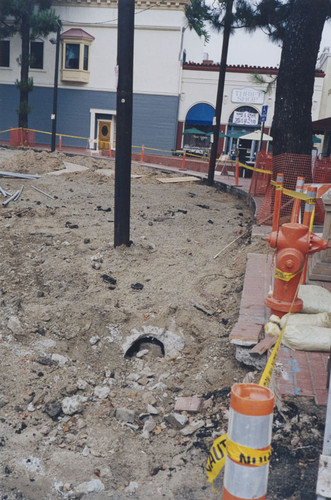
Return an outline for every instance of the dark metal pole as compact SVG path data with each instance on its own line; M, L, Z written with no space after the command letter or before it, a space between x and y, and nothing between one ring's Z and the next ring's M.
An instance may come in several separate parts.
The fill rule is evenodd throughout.
M259 146L258 152L261 152L263 139L264 129L265 122L263 120L261 128L261 136Z
M118 0L118 28L117 47L118 75L117 98L116 137L115 183L114 246L126 245L130 246L130 205L131 183L131 158L132 134L133 69L134 27L135 0Z
M57 20L57 31L56 44L55 67L54 79L53 98L53 111L51 119L52 119L52 125L51 148L51 152L55 151L56 145L56 132L57 112L57 108L58 86L58 79L59 61L60 45L60 41L61 23Z
M230 34L231 34L233 0L227 0L225 17L224 20L224 27L222 49L220 67L215 113L215 117L213 125L213 133L214 139L212 144L209 165L207 184L212 186L214 182L214 175L217 156L218 143L219 139L220 125L224 87L226 68L227 57Z

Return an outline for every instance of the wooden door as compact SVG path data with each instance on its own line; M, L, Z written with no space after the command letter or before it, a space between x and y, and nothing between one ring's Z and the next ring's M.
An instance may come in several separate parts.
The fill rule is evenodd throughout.
M109 121L99 121L98 124L98 149L101 150L109 150L110 143L111 127L111 122Z

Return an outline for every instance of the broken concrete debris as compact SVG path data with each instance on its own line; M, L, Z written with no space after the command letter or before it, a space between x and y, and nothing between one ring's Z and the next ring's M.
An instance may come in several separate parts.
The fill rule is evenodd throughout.
M75 395L73 396L64 398L61 404L61 407L64 414L69 415L73 415L77 413L81 413L82 412L84 407L84 403L87 401L87 397L86 397L79 395Z
M108 396L110 392L110 390L109 386L103 385L105 386L96 386L94 389L94 396L95 396L100 399L106 399Z
M164 420L170 425L175 428L180 429L184 427L187 424L188 420L187 416L183 414L177 413L170 413L172 414L167 414L164 416Z
M202 402L202 399L194 396L195 397L180 397L176 400L175 407L175 411L185 411L189 412L196 413L200 410Z
M105 490L105 489L104 485L100 479L92 479L92 480L80 484L74 488L73 493L73 497L77 499L79 499L86 495L100 493Z
M182 336L168 330L153 326L143 326L141 331L134 329L132 330L132 334L126 338L122 346L124 352L124 356L132 356L130 349L137 353L139 349L135 349L135 343L146 338L150 341L156 340L163 346L165 359L170 359L179 355L185 345L185 342Z
M122 407L123 408L117 408L115 413L115 417L119 420L128 423L132 423L132 425L135 421L135 412L134 410L130 410L126 408Z
M7 327L11 330L14 335L24 335L25 333L24 329L18 317L16 316L10 316L7 323Z

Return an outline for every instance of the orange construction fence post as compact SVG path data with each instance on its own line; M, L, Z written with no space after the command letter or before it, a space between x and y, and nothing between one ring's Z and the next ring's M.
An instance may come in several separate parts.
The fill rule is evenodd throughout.
M237 154L236 158L235 171L235 186L238 186L239 184L239 157Z
M62 151L62 137L60 134L59 139L59 150Z
M301 201L299 198L295 198L294 201L292 209L291 218L290 222L299 222L300 211L301 207ZM298 192L302 193L303 191L304 184L305 178L301 177L297 177L296 188L296 192Z
M282 195L283 182L284 178L284 174L280 173L277 176L276 183L276 187L274 203L273 221L272 228L272 232L277 231L278 231L280 218L281 203Z
M186 151L184 151L183 158L182 157L182 162L181 169L184 170L185 168L186 155Z
M142 145L141 149L141 153L140 162L143 163L144 159L144 145Z
M223 500L257 499L262 500L266 499L268 480L269 463L271 452L270 442L271 443L274 400L274 394L269 388L256 384L234 384L231 389L230 409L228 431L228 437L226 445L228 453L226 457L224 477Z

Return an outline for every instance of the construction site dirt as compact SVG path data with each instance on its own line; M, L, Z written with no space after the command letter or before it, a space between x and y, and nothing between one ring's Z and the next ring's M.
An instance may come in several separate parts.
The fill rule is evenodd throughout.
M132 165L131 226L132 245L114 248L114 160L43 152L24 151L2 148L0 152L0 171L42 176L33 180L0 176L0 186L5 192L14 193L24 186L19 198L0 208L1 231L0 404L0 500L52 500L69 498L104 499L152 499L201 500L218 498L207 481L206 464L209 449L216 437L227 431L231 384L245 380L258 382L261 373L238 362L228 338L238 316L247 253L267 253L267 244L261 240L250 240L253 215L244 201L196 179L183 180L180 175L138 165ZM293 398L275 409L268 493L267 499L315 500L318 460L322 449L325 409L304 398Z

